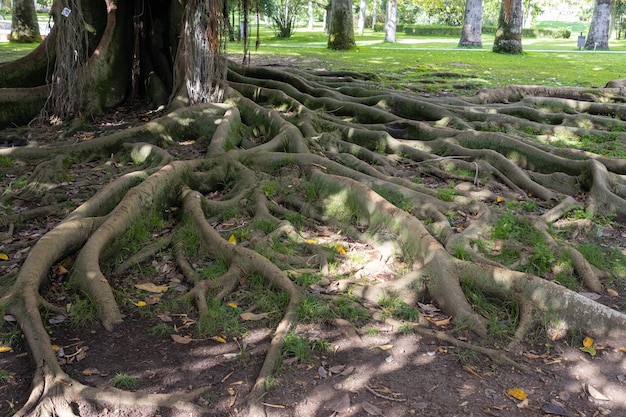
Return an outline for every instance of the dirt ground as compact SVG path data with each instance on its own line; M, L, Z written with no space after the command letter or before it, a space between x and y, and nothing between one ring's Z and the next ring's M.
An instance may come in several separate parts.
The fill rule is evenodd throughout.
M594 340L595 356L582 350L584 335L570 335L556 342L540 336L508 350L507 356L530 370L527 374L509 365L497 364L474 350L455 346L431 335L401 331L397 323L372 321L359 328L331 323L301 325L296 331L310 340L328 341L327 350L315 352L310 361L301 363L287 356L264 400L269 417L326 416L533 416L556 415L578 417L605 416L626 416L626 340ZM106 332L97 323L80 329L63 319L48 318L49 331L64 369L72 377L89 386L108 387L116 374L123 373L135 377L139 384L133 391L148 393L186 392L207 385L212 388L196 402L207 407L207 415L238 416L243 408L246 395L254 382L269 344L270 332L261 320L243 340L194 340L185 344L178 343L169 336L154 335L151 329L163 321L163 317L145 314L134 306L126 306L124 323L113 332ZM26 346L16 343L12 351L0 352L0 368L7 376L0 384L0 417L11 416L28 398L33 369ZM108 415L133 417L188 416L186 412L168 409L124 409L113 404L105 409L77 403L77 412L84 417ZM481 344L476 336L460 332L425 299L420 308L423 318L418 326L449 334L466 342ZM14 236L10 243L23 240L24 258L33 242L62 218L52 215L43 222L34 222ZM622 225L607 226L602 232L607 244L625 248L626 228ZM92 178L92 187L109 180L87 163L77 168L74 178ZM63 277L53 274L46 292L56 304L63 303ZM11 261L0 261L1 276L13 270L21 261L13 254ZM612 305L622 304L626 288L624 284L616 297L605 296L600 301ZM183 330L191 317L171 316L172 325ZM154 261L161 268L172 261L159 258ZM9 175L16 177L21 174L14 169ZM33 167L21 166L27 173Z

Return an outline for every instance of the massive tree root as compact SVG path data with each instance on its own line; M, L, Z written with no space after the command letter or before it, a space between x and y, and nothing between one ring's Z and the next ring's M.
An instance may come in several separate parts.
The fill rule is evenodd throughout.
M4 149L0 153L16 161L46 161L59 154L53 171L42 162L23 198L50 194L49 205L55 208L64 201L47 179L81 160L134 161L133 168L112 176L113 180L68 213L66 218L39 239L15 274L3 277L0 308L17 319L37 367L30 400L17 415L74 415L71 406L78 397L98 403L168 405L197 415L211 413L193 401L201 393L139 396L113 389L100 391L72 380L58 364L40 311L66 312L46 300L42 290L51 269L63 258L72 258L71 281L96 304L100 321L107 331L124 325L121 305L115 295L118 276L131 265L149 260L154 251L169 247L189 285L188 296L201 316L211 308L210 300L225 300L247 276L258 275L270 286L287 294L289 299L273 331L271 346L247 400L249 415L264 415L262 401L266 380L281 358L282 339L294 327L299 302L310 291L292 279L299 269L312 270L355 299L376 303L390 294L413 306L419 297L434 302L458 324L487 336L494 321L477 311L467 293L475 290L517 305L519 313L513 338L519 340L539 327L555 338L571 330L608 338L626 335L626 315L559 284L559 277L569 276L578 288L604 295L614 284L623 287L625 276L588 261L571 236L585 234L593 216L623 221L626 210L626 161L618 155L601 155L561 145L590 138L597 143L624 142L626 134L624 91L619 88L543 90L523 87L481 92L473 97L427 98L399 91L385 90L353 76L314 74L294 69L242 68L232 64L229 71L225 105L205 104L173 111L147 123L67 146ZM152 215L195 230L201 255L190 254L181 233L172 232L140 252L116 261L109 248L134 225ZM347 259L333 248L366 243L378 252L377 259L342 273L328 271L331 258ZM236 244L214 226L225 212L234 212L247 228L246 241ZM202 279L189 259L195 255L224 263L224 272L213 280ZM313 232L325 224L343 236L320 245ZM178 157L191 140L205 146L203 158ZM287 241L296 249L282 252L275 243ZM18 220L8 215L3 221L5 227ZM382 270L394 279L376 279ZM584 212L587 222L570 214Z

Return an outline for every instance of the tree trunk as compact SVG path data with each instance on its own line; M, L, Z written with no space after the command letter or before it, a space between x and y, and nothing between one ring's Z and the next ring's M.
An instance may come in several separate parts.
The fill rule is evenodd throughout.
M354 29L352 9L352 2L349 0L333 0L331 6L329 25L329 33L328 48L335 50L348 50L353 49L356 45L354 35Z
M459 46L462 47L482 47L482 26L483 22L482 7L482 0L466 0L464 19Z
M41 42L41 37L39 29L35 6L33 0L13 0L12 17L12 24L10 38L10 42L25 43Z
M500 53L517 54L522 53L522 39L523 19L522 0L503 0L501 5L498 24L498 28L496 32L493 48L493 52Z
M365 26L365 22L367 6L367 0L360 0L359 7L359 11L357 27L357 31L358 35L363 35Z
M609 35L609 30L611 14L611 6L612 0L596 0L591 24L585 45L585 49L590 50L600 49L605 50L609 49L608 41Z
M377 18L377 10L378 4L377 0L373 0L372 13L372 22L371 29L374 31Z
M314 2L310 1L308 3L308 30L313 30L314 26L314 8L313 3Z
M396 43L396 37L397 15L397 0L388 0L387 5L387 17L385 27L385 31L386 33L385 38L385 42Z

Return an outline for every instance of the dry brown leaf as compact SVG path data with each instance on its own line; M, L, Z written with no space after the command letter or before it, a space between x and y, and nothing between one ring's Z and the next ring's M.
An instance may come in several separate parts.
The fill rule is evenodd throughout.
M192 338L189 336L182 336L174 334L172 334L171 337L176 343L183 344L187 344L191 342L192 342Z
M355 368L354 366L349 366L339 374L342 376L346 376L351 375Z
M616 290L609 288L608 287L607 292L610 296L615 297L619 296L619 294Z
M243 320L248 321L257 321L265 319L269 317L269 313L257 313L257 314L249 312L245 312L240 314L240 318Z
M351 405L350 400L349 394L346 393L338 403L333 407L332 411L339 413L343 413L348 411Z
M86 376L95 375L99 375L100 373L100 371L98 369L94 368L87 368L82 371L82 374Z
M605 401L609 401L610 399L595 388L593 386L586 384L587 391L591 397L597 400Z
M145 282L147 283L143 283L137 284L136 283L135 288L149 292L156 293L164 293L169 289L168 285L157 285L153 283L149 282Z
M363 410L367 412L367 414L375 416L383 415L382 410L378 407L372 404L365 401L362 404L362 406Z

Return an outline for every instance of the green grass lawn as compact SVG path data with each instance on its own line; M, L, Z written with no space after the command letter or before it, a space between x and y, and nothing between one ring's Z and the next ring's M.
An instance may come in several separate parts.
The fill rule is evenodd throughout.
M458 38L430 38L405 35L399 32L396 44L384 43L384 33L368 31L362 36L357 36L357 50L348 52L329 51L326 47L327 38L320 28L313 31L298 30L290 39L277 39L269 29L261 28L261 40L259 49L251 53L255 57L279 55L296 60L311 69L350 70L377 73L386 86L409 85L433 73L455 73L474 86L469 92L480 87L496 87L512 84L536 84L560 86L602 86L612 79L626 78L626 70L624 63L626 52L626 40L611 41L609 51L579 51L576 45L577 38L574 34L570 39L527 38L523 40L524 53L519 55L504 55L491 53L493 36L483 36L483 49L463 49L457 47ZM18 45L0 42L0 62L11 61L28 53L36 45ZM227 45L227 52L235 57L242 52L242 43L232 42Z

